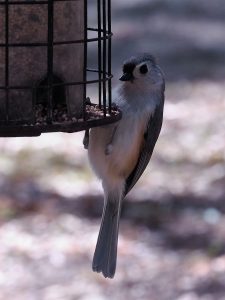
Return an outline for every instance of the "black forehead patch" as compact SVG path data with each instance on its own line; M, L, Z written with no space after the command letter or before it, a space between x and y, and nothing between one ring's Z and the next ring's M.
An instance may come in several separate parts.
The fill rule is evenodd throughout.
M147 61L151 63L154 67L156 65L156 61L154 57L155 56L153 56L149 54L142 54L140 55L134 56L124 62L123 68L123 72L126 73L132 73L135 67L139 64Z
M128 73L132 74L134 69L136 65L137 64L130 62L125 63L127 62L125 62L123 66L123 73Z

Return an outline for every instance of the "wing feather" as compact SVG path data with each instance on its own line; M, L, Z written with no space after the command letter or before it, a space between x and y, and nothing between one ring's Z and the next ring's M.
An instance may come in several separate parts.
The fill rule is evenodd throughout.
M126 182L124 195L126 195L133 187L139 179L149 162L153 152L156 143L161 130L163 118L164 99L164 95L162 95L162 99L160 103L156 108L154 114L151 116L147 125L146 131L144 137L144 141L142 149L137 163L134 169L127 179Z

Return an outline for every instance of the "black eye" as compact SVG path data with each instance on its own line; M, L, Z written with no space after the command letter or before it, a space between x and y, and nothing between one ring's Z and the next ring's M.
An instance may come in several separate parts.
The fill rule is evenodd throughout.
M139 68L141 69L139 69L141 74L146 74L148 72L148 68L146 64L144 64Z

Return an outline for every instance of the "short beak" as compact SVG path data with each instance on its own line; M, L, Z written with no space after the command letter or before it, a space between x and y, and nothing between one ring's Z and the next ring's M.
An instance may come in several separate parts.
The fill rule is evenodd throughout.
M133 73L124 73L120 78L121 81L130 81L134 79L133 75L131 74Z

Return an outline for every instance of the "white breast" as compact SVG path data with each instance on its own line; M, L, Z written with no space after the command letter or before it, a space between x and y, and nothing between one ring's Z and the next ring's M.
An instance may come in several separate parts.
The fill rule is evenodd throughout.
M154 112L157 102L157 100L153 94L144 95L140 92L135 95L129 94L120 88L114 96L115 102L120 108L122 111L122 119L116 124L117 128L112 143L112 152L108 155L105 154L105 149L110 142L110 138L115 124L92 129L90 134L89 149L89 159L92 166L98 177L102 179L109 178L110 181L122 177L127 178L133 170L139 157L143 142L144 135L149 119Z

